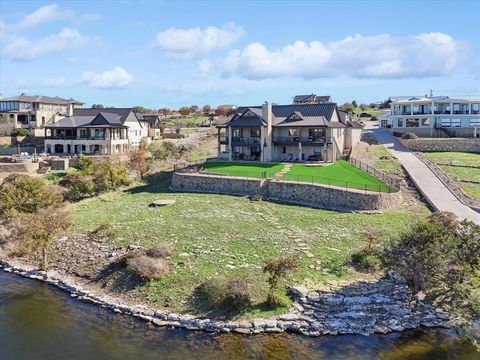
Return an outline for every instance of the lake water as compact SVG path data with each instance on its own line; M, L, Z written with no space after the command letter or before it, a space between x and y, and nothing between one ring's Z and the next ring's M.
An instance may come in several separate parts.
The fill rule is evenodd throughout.
M109 311L71 299L68 294L40 282L0 272L0 360L19 360L46 359L60 360L89 359L253 359L383 359L407 360L426 359L431 360L452 359L471 360L480 358L480 354L469 344L453 333L445 330L423 330L385 335L361 336L348 335L313 338L288 334L245 336L227 334L213 335L202 332L190 332L178 329L157 328L136 319L114 314Z

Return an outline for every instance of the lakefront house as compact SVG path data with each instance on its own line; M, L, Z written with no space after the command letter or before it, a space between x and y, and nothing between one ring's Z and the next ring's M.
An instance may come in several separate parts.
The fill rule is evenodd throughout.
M396 99L390 103L391 109L390 116L388 121L392 131L399 133L413 133L419 136L426 137L480 137L480 96L461 96L457 97L439 96L425 96Z
M65 117L45 125L45 152L55 154L115 154L126 153L132 149L138 148L142 139L148 137L148 121L139 120L131 108L105 108L101 109L87 108L70 108Z
M219 159L257 161L263 162L282 161L319 161L332 162L348 154L354 145L359 142L362 130L362 125L350 119L347 113L339 111L335 103L331 102L319 103L307 103L287 105L275 105L267 102L261 106L239 107L229 121L222 125L218 126L218 149Z

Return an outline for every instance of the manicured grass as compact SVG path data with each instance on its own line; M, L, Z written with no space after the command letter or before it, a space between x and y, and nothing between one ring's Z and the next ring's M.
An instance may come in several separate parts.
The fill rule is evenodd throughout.
M377 117L383 114L385 112L382 110L372 109L368 108L364 110L359 109L358 107L354 109L354 113L359 115L362 113L367 113L372 115L372 117Z
M232 176L253 177L257 178L266 177L271 177L282 170L284 166L283 164L279 164L273 163L271 164L255 163L227 162L206 162L203 166L203 170L213 173L218 173L227 175Z
M173 126L178 124L185 125L193 126L197 126L204 122L208 120L208 117L200 116L196 116L194 117L179 118L173 119L168 119L163 123L168 126Z
M172 272L161 279L152 281L133 290L143 301L159 308L167 307L173 311L191 311L188 301L194 288L206 279L235 275L246 279L252 284L255 307L250 314L265 316L271 314L258 306L265 298L267 292L266 277L262 271L265 259L294 253L300 268L287 283L295 283L318 287L327 282L369 276L355 272L348 264L349 255L368 244L367 233L376 229L379 245L394 239L413 222L425 216L428 212L422 205L405 205L377 214L345 213L255 201L240 197L206 194L172 193L168 191L169 182L154 181L151 185L139 186L128 191L118 191L82 201L72 205L75 221L73 232L86 233L105 223L118 225L121 238L109 241L116 246L140 245L146 248L163 243L174 244L175 252L171 259ZM173 205L156 208L149 207L150 202L159 199L169 199L177 201ZM302 239L309 247L308 253L298 251L295 239ZM281 313L287 309L277 309Z
M425 154L434 161L453 179L460 182L462 189L472 197L480 202L480 168L473 168L468 166L480 166L480 154L457 152L430 152Z
M359 189L363 189L386 192L397 191L371 175L351 165L347 161L339 160L332 164L324 166L313 166L294 164L288 173L286 173L281 179L306 182L310 182Z
M403 177L403 171L401 165L389 152L384 145L369 145L367 149L368 158L372 161L372 165L377 169L386 173L386 174L393 175L399 177Z

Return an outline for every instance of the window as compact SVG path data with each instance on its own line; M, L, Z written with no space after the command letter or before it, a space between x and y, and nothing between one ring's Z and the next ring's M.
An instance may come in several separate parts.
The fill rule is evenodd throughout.
M259 137L261 136L261 132L260 128L252 128L251 131L251 137Z
M406 122L406 127L419 127L419 119L417 118L408 118Z
M471 119L470 122L470 126L473 127L480 127L480 119Z
M431 119L429 118L422 118L421 121L421 125L425 127L430 127L431 121Z
M242 135L242 129L238 129L238 128L236 129L232 129L232 137L241 137Z
M299 136L299 132L297 128L291 128L293 129L288 129L289 136L295 137Z
M322 140L325 136L325 129L322 129L318 128L316 129L309 129L308 132L308 136L313 140Z
M401 119L398 119L398 127L403 127L403 119L399 118Z
M321 154L321 147L314 147L314 153L315 155L320 154Z
M480 103L472 103L471 106L471 114L479 114L480 112Z
M286 146L283 146L282 149L282 154L286 154Z
M452 119L451 122L451 127L461 127L461 119Z
M450 127L451 125L451 119L442 118L441 121L441 126L444 127Z

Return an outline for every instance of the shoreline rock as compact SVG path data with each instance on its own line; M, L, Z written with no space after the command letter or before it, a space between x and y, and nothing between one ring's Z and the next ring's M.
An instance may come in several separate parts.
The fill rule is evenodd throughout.
M106 296L97 296L79 286L69 283L66 278L50 276L47 272L34 269L30 270L5 262L0 262L0 270L27 278L41 281L69 293L72 298L108 309L117 314L136 317L148 323L161 327L167 326L189 330L223 333L233 332L246 335L264 333L290 332L311 336L350 334L370 335L376 333L382 334L420 327L443 327L448 328L453 325L448 314L435 309L431 305L415 300L406 286L404 278L391 271L387 277L376 282L359 282L330 292L318 291L310 291L300 286L291 286L290 291L295 301L289 312L275 317L233 321L223 321L199 317L189 314L179 314L164 310L157 310L142 305L130 306L117 303Z

